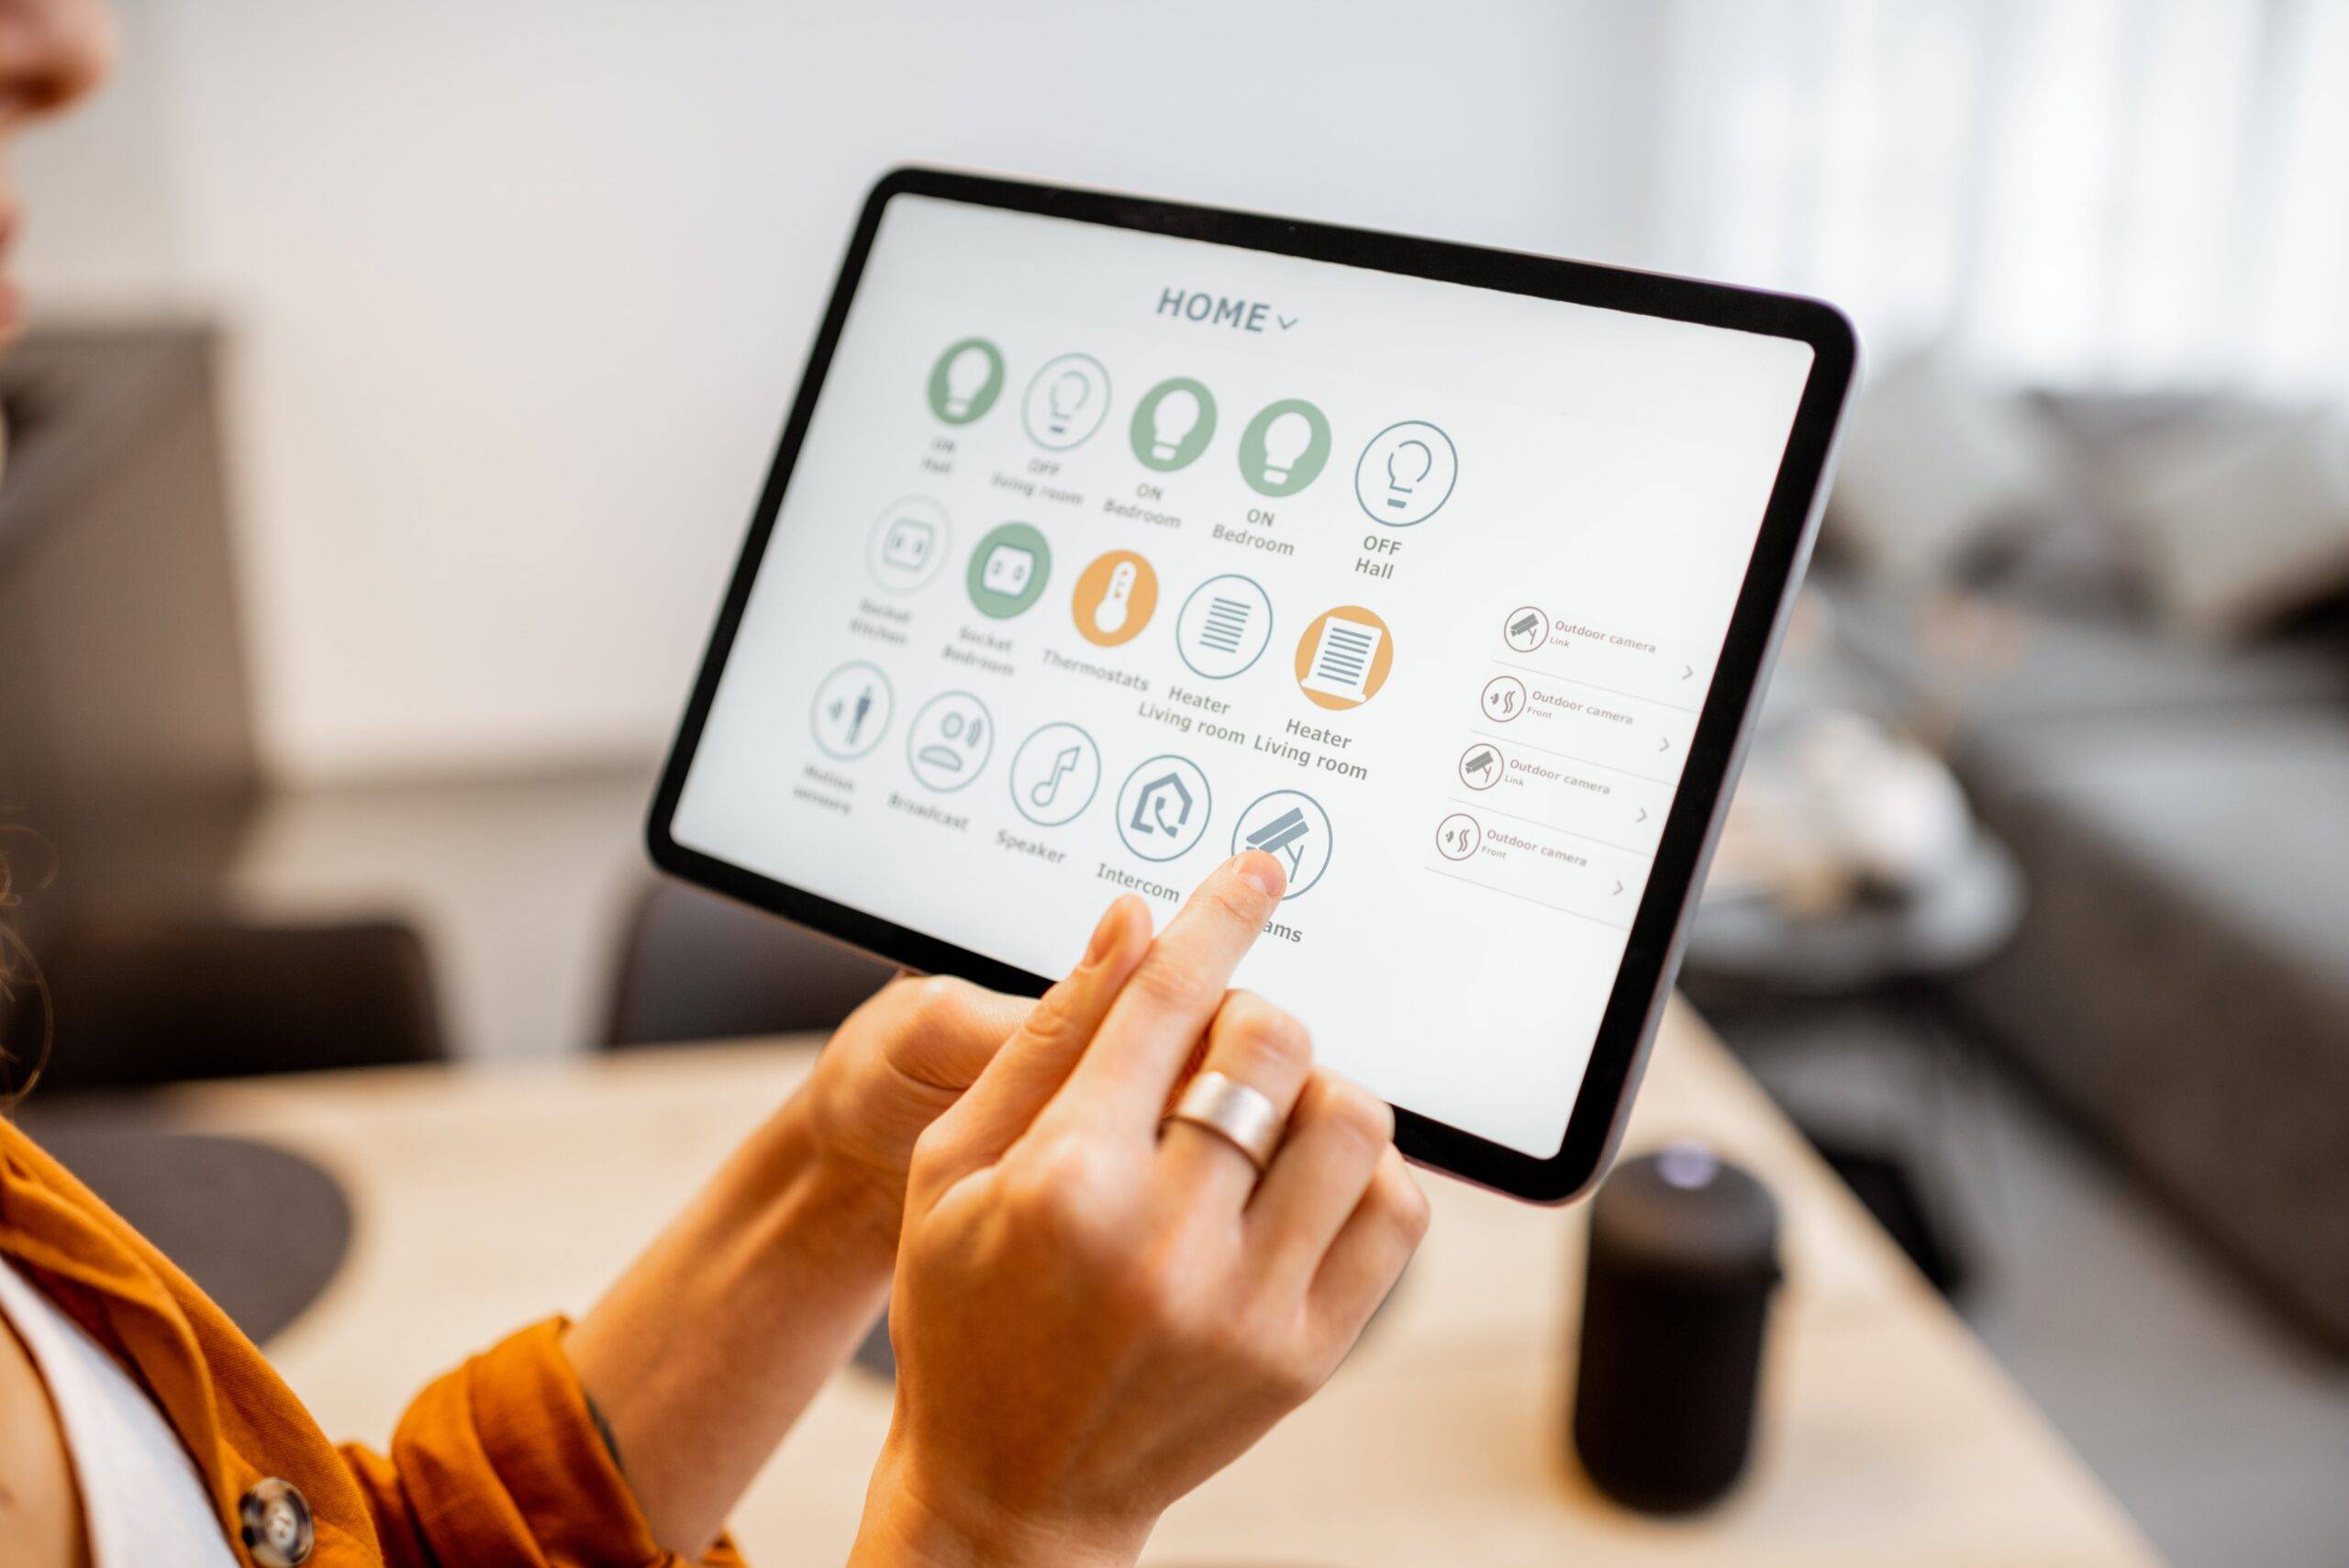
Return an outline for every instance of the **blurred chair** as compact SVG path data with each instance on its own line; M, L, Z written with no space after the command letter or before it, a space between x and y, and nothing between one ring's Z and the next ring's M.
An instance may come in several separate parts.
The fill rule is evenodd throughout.
M681 883L663 880L647 890L629 918L618 954L604 1049L830 1029L894 975L893 966L795 926Z
M46 906L215 907L262 786L234 562L216 368L222 346L202 325L51 328L32 334L0 361L0 404L9 424L0 517L0 802L47 841L60 873Z
M61 928L44 961L56 1036L41 1081L45 1091L147 1086L171 1081L443 1060L448 1052L425 947L414 929L394 920L255 925L219 914L81 916Z

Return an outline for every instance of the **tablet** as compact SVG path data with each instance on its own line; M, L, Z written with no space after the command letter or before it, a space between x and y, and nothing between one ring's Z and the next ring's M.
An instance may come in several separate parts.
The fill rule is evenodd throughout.
M905 169L882 179L863 208L651 808L648 840L662 868L909 965L1032 994L1072 963L1110 898L1137 892L1165 916L1219 860L1253 846L1282 859L1289 887L1237 978L1303 1018L1321 1061L1392 1102L1406 1155L1528 1199L1569 1198L1603 1170L1670 984L1681 933L1819 509L1856 349L1845 318L1814 301L1557 260L952 172Z

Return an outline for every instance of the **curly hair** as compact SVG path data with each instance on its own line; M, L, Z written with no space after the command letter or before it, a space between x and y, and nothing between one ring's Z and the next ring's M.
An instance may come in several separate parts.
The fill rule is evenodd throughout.
M52 1040L53 1018L48 994L31 952L17 925L14 914L22 902L15 872L6 851L6 840L14 836L46 844L24 825L0 823L0 1109L9 1108L34 1087L46 1062ZM10 1037L19 1023L29 1018L35 1043L28 1058L20 1058L17 1043ZM35 885L45 885L50 876L45 873Z

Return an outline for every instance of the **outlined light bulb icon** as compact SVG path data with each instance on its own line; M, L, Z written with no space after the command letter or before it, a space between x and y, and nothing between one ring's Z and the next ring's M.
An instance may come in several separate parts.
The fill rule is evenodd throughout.
M1021 403L1021 420L1030 438L1048 450L1065 450L1085 442L1100 428L1112 404L1111 380L1101 361L1084 353L1064 353L1044 362L1027 382Z
M1422 524L1442 511L1454 492L1460 476L1460 455L1450 435L1428 420L1411 419L1386 426L1365 444L1355 464L1354 480L1356 497L1364 512L1382 528L1401 528Z
M1048 429L1055 436L1066 434L1069 424L1085 407L1089 400L1092 389L1088 378L1078 370L1072 368L1063 372L1052 384L1048 395Z
M1202 410L1198 396L1187 388L1175 387L1158 398L1151 416L1152 434L1151 456L1158 462L1173 462L1178 457L1181 448L1197 428Z
M1312 442L1314 435L1313 422L1302 412L1292 409L1280 414L1268 424L1264 432L1264 478L1265 483L1277 485L1287 484L1292 470Z
M964 345L949 361L946 372L945 414L949 418L960 419L968 417L973 400L990 380L992 365L988 352L976 343Z
M1408 508L1415 487L1429 475L1434 465L1434 452L1424 441L1408 439L1393 448L1385 461L1389 492L1386 505L1399 511Z

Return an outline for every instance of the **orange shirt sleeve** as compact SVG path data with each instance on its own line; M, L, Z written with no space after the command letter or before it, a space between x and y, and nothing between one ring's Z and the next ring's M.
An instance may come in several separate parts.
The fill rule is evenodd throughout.
M551 1319L523 1330L424 1387L398 1423L388 1457L353 1444L340 1450L373 1514L387 1568L437 1568L455 1564L511 1563L519 1568L687 1568L686 1560L660 1547L590 1416L584 1393L561 1347L562 1319ZM701 1562L707 1568L740 1568L742 1559L722 1540Z

